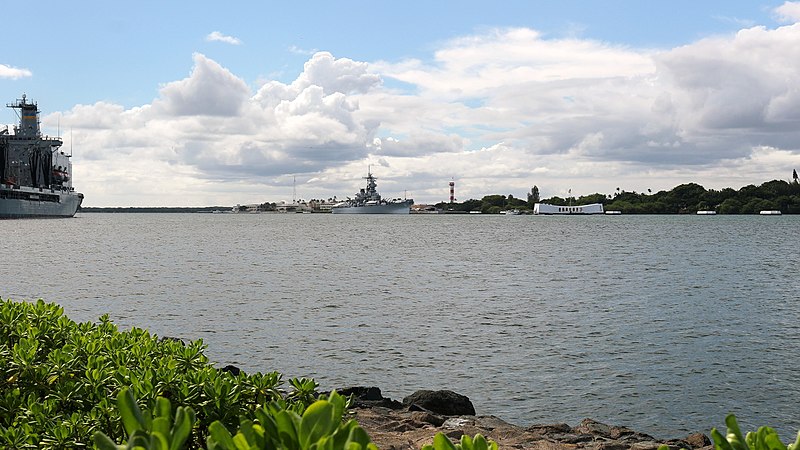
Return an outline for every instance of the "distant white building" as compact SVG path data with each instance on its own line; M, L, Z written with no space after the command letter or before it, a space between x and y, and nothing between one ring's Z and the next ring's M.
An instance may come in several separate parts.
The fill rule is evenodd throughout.
M575 214L603 214L604 212L603 206L601 203L573 206L566 206L552 205L544 203L536 203L534 207L534 214L553 215L560 214L564 215Z

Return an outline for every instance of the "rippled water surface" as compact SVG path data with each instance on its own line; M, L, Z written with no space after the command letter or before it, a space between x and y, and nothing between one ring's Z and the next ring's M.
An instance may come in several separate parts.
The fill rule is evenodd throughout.
M233 364L249 371L279 371L287 377L312 375L326 389L351 385L376 385L387 396L398 400L418 389L450 389L469 396L480 414L493 414L517 424L565 422L575 425L586 416L667 438L723 426L724 415L734 411L746 428L771 424L786 441L800 429L800 330L800 254L800 217L662 216L579 217L443 215L412 216L173 214L81 214L73 219L0 222L0 246L5 262L0 271L0 296L19 300L40 298L59 303L75 321L95 320L106 312L121 328L144 327L159 335L205 340L209 357L220 365Z

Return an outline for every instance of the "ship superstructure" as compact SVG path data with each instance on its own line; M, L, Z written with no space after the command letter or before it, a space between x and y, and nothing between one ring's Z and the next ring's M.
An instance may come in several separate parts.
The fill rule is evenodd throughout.
M335 214L409 214L410 208L413 203L413 199L393 199L389 200L383 199L377 191L377 186L376 179L369 170L368 175L364 178L367 182L366 187L357 192L354 199L349 199L332 207L331 212Z
M8 104L9 108L16 110L20 123L11 130L6 127L0 130L0 218L57 217L73 217L82 202L84 196L73 189L71 177L72 171L71 156L60 150L63 143L61 138L41 135L38 104L29 102L24 94L16 103Z

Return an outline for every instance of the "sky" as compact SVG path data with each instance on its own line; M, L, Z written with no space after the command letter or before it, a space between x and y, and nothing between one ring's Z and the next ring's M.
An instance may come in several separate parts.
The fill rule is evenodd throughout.
M708 189L739 188L776 179L788 180L800 161L800 2L715 0L497 1L339 1L335 2L209 1L69 2L47 0L3 5L8 38L0 53L0 90L9 104L24 94L40 106L43 132L64 138L64 149L73 153L73 185L85 195L84 206L220 206L353 196L371 170L384 197L413 197L418 204L447 201L452 180L458 201L499 193L524 198L535 184L543 197L668 190L682 183L698 183ZM17 116L9 108L0 115L0 124L14 125Z

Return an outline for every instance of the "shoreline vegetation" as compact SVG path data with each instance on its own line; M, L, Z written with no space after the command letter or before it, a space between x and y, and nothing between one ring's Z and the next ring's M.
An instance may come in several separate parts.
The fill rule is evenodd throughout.
M314 379L292 378L285 381L278 372L246 374L232 366L217 368L205 357L203 340L187 342L177 338L160 337L138 328L122 332L104 315L96 322L76 323L64 315L63 308L54 303L17 301L0 298L0 449L65 449L94 447L104 450L134 449L151 450L205 449L224 450L267 449L306 450L352 450L380 448L394 450L490 450L501 448L552 450L666 450L712 448L711 439L699 432L680 439L659 440L645 434L587 419L574 427L564 424L515 426L493 416L479 416L467 397L448 391L418 391L399 402L381 397L379 388L347 388L323 394ZM727 435L711 430L715 450L800 450L800 432L795 442L786 447L771 428L762 427L755 433L742 434L733 415L726 417Z
M791 182L779 180L768 181L758 186L752 185L745 186L738 190L727 188L721 190L707 189L696 183L682 184L668 191L651 192L649 188L646 193L616 189L615 193L607 194L598 193L574 197L561 198L556 196L540 200L538 186L533 186L526 199L497 194L484 196L481 200L472 199L462 202L441 202L430 206L429 211L456 213L479 212L483 214L499 214L503 211L517 210L523 213L530 213L536 203L545 203L560 206L602 203L605 210L619 211L623 214L694 214L698 211L713 211L719 214L757 214L761 211L779 211L783 214L800 214L800 183L795 179ZM261 204L245 206L171 207L81 207L80 211L89 213L206 213L240 211L261 212L286 212L286 205L266 202ZM313 199L307 202L301 199L298 204L303 205L306 212L330 212L321 208L327 201ZM328 199L329 207L333 199ZM296 205L288 205L290 210Z

